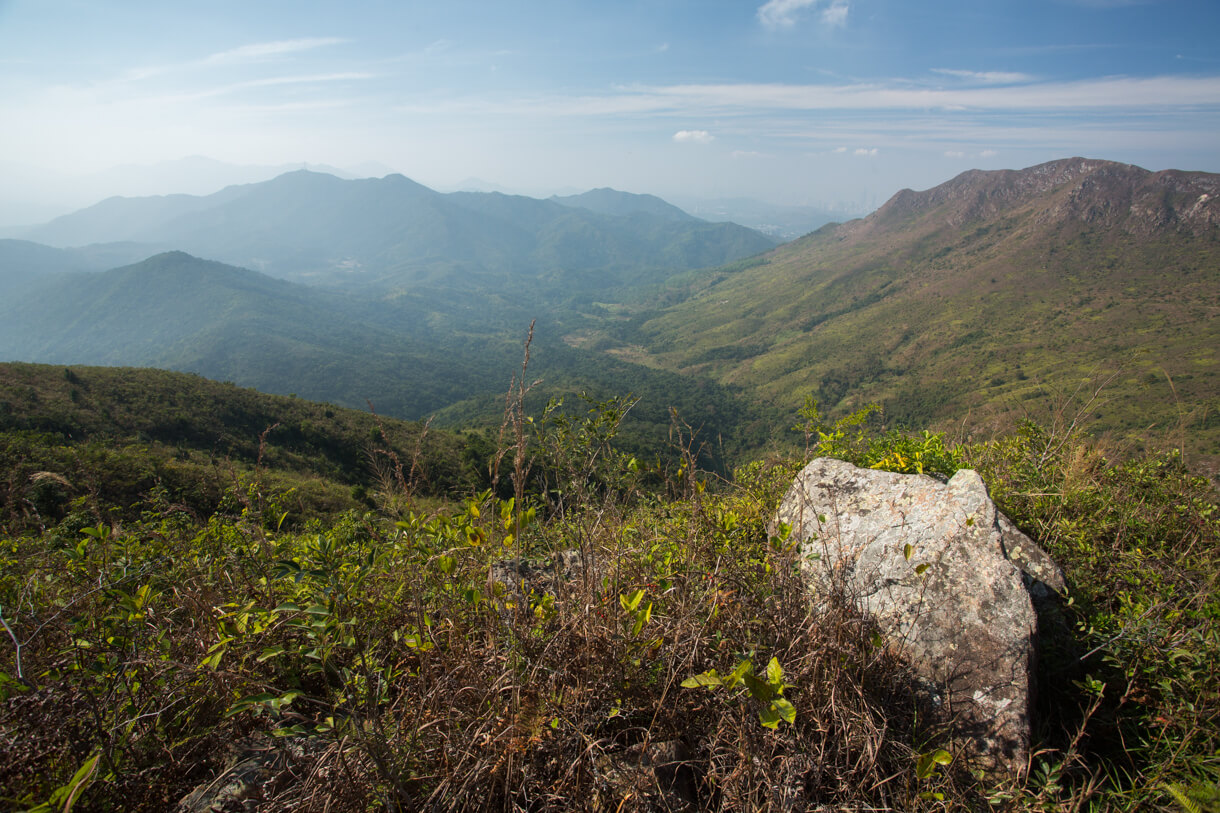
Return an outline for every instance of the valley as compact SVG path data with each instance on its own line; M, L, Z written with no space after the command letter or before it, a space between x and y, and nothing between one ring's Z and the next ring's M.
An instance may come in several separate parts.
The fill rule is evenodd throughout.
M949 427L983 434L1027 417L1074 409L1095 432L1109 432L1121 443L1142 442L1148 432L1209 464L1220 458L1217 179L1205 173L1151 172L1111 162L1068 159L1019 171L970 172L925 192L903 191L867 218L831 225L784 245L742 227L699 220L657 198L605 189L546 201L494 193L437 193L400 176L354 181L302 170L204 197L114 198L28 231L24 240L0 240L0 358L34 362L159 367L356 408L372 404L383 414L453 426L498 424L501 395L518 364L526 327L537 320L531 369L547 396L634 394L642 399L630 422L640 450L658 451L643 439L667 425L670 406L715 442L717 467L768 448L808 395L834 416L877 402L892 425Z
M766 810L778 794L856 809L1136 810L1182 798L1197 806L1213 800L1218 701L1216 460L1220 459L1220 251L1219 176L1069 158L1019 171L969 172L924 192L901 191L875 213L782 243L739 226L704 222L657 198L603 189L545 200L481 193L439 194L399 176L357 182L304 171L202 197L111 199L0 243L0 804L31 810L214 810L249 799L257 810L586 809ZM872 519L913 535L878 551L922 603L925 588L1000 573L1016 611L1019 673L1021 711L1004 716L1014 750L1005 756L959 726L960 709L918 675L917 647L886 638L854 587L808 580L825 529L858 518L819 514L806 544L775 513L795 474L814 460L895 483L900 515ZM967 494L984 501L986 566L934 558L909 488ZM957 531L946 558L976 536L975 515L953 507L941 519ZM993 581L942 603L951 622L959 600L991 613ZM964 648L990 632L960 633Z

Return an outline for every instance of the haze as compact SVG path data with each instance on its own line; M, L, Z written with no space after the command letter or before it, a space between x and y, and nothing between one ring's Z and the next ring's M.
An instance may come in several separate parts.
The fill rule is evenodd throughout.
M436 189L481 188L541 195L603 187L657 194L687 206L700 199L740 197L855 212L871 209L902 187L927 188L969 168L1016 168L1075 154L1146 166L1220 172L1220 61L1215 52L1220 6L1212 0L1030 0L1026 2L825 0L480 3L350 2L341 5L289 2L183 4L139 1L105 4L72 0L0 0L0 226L33 223L112 194L207 193L304 165L355 175L404 174Z

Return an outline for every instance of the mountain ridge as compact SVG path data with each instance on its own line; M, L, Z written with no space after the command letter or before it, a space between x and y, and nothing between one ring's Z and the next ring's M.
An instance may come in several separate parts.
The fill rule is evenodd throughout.
M862 230L919 216L920 212L935 208L948 226L961 226L970 221L1001 216L1053 192L1062 200L1044 214L1048 223L1060 218L1131 229L1134 233L1150 234L1167 227L1197 233L1220 224L1220 208L1215 199L1220 192L1220 174L1171 170L1152 172L1135 166L1109 161L1069 157L1020 170L971 170L926 191L901 190L856 228Z
M608 352L630 352L635 360L741 387L758 399L794 410L812 392L828 410L843 412L877 400L897 419L916 424L973 417L976 422L1052 392L1074 392L1086 378L1118 371L1100 427L1133 434L1154 423L1167 427L1179 423L1178 403L1203 410L1185 423L1193 448L1220 456L1220 424L1213 417L1220 409L1220 241L1211 194L1220 177L1206 173L1153 172L1108 162L1071 159L1016 171L966 173L926 192L901 191L869 218L830 226L764 254L750 267L705 275L667 306L638 314L639 335L624 338Z
M650 197L613 193L613 206L601 194L584 201L595 208L497 193L440 193L397 174L378 179L345 180L300 169L265 182L229 187L207 197L113 198L27 231L25 239L60 247L120 239L145 244L149 254L174 249L291 279L380 286L425 285L495 288L508 277L536 274L683 270L737 260L775 246L775 240L736 224L713 224L691 217L677 218L675 208ZM596 208L632 208L628 214L610 214Z

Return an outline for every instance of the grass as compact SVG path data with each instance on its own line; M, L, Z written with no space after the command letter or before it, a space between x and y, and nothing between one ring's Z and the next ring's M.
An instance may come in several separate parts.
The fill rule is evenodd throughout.
M698 441L679 420L672 426L673 462L644 463L617 449L617 432L634 404L625 398L527 415L528 364L514 388L487 490L445 499L424 495L410 453L388 455L369 491L376 506L285 525L286 489L255 470L229 484L211 516L193 516L155 488L122 507L85 494L71 522L11 524L0 551L0 786L11 809L163 810L216 776L237 753L263 748L281 756L259 785L254 808L264 810L988 809L1009 810L1214 809L1220 704L1219 512L1214 491L1170 453L1118 455L1062 422L956 447L942 435L882 432L866 412L827 425L812 402L800 416L807 455L830 453L862 464L946 474L965 464L980 470L1004 510L1063 564L1072 586L1069 600L1043 622L1039 747L1026 776L976 777L952 759L953 746L923 707L911 677L848 595L810 603L792 546L766 529L802 459L756 461L725 482L698 470ZM754 674L733 686L695 677Z

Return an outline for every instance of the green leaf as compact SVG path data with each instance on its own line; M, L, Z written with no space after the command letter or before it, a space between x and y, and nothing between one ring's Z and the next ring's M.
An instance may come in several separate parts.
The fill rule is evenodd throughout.
M620 604L625 612L631 613L637 608L645 593L644 589L637 589L628 594L619 596Z
M782 717L774 706L769 706L759 711L759 717L761 725L766 728L776 729Z
M923 563L916 566L915 571L917 575L922 575L930 568L930 564L926 563Z
M923 754L919 756L916 768L916 773L919 779L926 779L930 777L934 771L936 765L949 765L952 761L952 756L945 749L937 749L937 750Z
M297 698L305 693L298 691L289 691L278 697L270 698L264 703L278 713L284 707L289 705Z
M652 604L650 601L643 609L636 613L635 622L632 628L632 636L638 636L651 617Z
M724 678L724 685L731 688L741 682L746 674L753 675L753 665L750 660L746 659L739 662L732 673Z
M687 688L710 687L712 688L724 686L724 679L719 675L715 669L705 672L685 679L681 684L682 687Z
M69 782L52 793L48 809L53 809L60 813L70 813L80 795L93 779L102 751L98 751L80 767Z
M904 545L903 552L904 557L906 561L910 561L914 553L915 549L914 545L908 543Z
M741 680L753 698L761 703L769 705L772 699L776 694L775 690L770 684L751 673L747 673L742 676Z
M773 657L769 662L767 666L766 673L767 681L771 684L777 687L782 685L783 670L779 663L777 658Z
M783 697L774 699L772 705L777 711L783 720L791 724L795 722L796 711L792 703Z
M277 606L272 612L276 613L285 612L298 612L302 609L300 606L292 602L286 602Z
M326 616L330 615L330 611L326 606L319 604L314 604L305 609L306 614L318 616Z
M286 651L285 647L276 645L265 649L256 660L260 663L282 654Z

